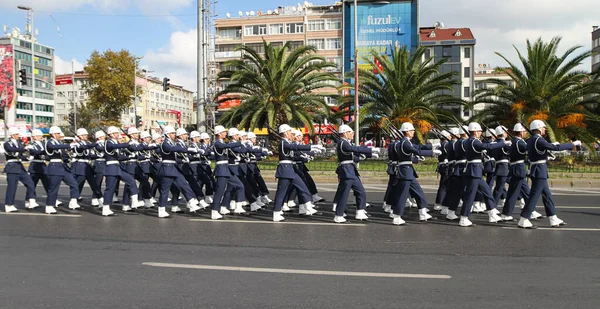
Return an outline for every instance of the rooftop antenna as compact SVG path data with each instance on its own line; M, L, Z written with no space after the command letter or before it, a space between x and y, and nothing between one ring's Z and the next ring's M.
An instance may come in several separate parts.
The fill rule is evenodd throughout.
M227 12L226 14L227 18L230 18L231 17L230 13Z
M238 14L241 18L243 16L243 12L242 11L238 11Z
M249 16L249 12L247 10L245 13L246 16Z
M255 11L250 11L250 16L255 16Z

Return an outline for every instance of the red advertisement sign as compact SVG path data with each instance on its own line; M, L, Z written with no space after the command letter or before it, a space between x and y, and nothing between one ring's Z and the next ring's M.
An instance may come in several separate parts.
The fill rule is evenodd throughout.
M14 102L15 83L14 82L14 62L13 49L12 45L0 45L0 107L3 108L6 106L9 110L11 108Z
M180 124L181 124L181 112L177 110L173 110L169 109L167 111L168 113L175 114L177 119L177 123Z
M219 105L218 109L220 110L224 109L228 109L239 106L241 103L241 99L237 97L233 96L219 96L218 99ZM229 100L225 100L228 99L229 97Z
M72 77L70 76L63 76L59 77L57 76L55 80L55 85L68 85L73 83Z

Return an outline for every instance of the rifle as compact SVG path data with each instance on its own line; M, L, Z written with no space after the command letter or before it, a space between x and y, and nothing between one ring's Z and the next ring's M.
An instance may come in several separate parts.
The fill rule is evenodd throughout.
M507 135L511 140L514 139L514 136L503 126L499 123L497 121L496 125L502 128L502 129Z
M441 131L445 130L454 138L459 139L459 137L452 133L450 129L447 128L445 129L438 125L434 123L431 124L441 133Z
M483 125L483 126L486 130L486 132L489 131L495 139L499 139L498 138L494 131L490 129L489 128L489 127L482 122L481 121L481 125Z
M389 119L385 118L386 123L389 128L390 128L390 132L394 133L394 135L397 139L401 139L404 138L404 134L399 130L397 128Z

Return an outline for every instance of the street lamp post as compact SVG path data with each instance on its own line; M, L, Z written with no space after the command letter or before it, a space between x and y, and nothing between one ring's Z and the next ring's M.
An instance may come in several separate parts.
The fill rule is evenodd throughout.
M358 39L358 16L357 11L358 9L357 4L357 0L354 0L354 39L355 55L354 59L355 81L355 85L354 89L355 93L354 103L355 107L355 144L359 145L360 138L359 125L359 93L358 95L359 84L358 77L359 79L358 68L358 45L357 47Z
M142 68L142 72L145 73L146 87L146 106L144 110L144 114L145 124L146 129L148 130L150 121L147 119L149 119L148 110L149 107L147 106L148 102L149 90L148 75L149 73L153 73L154 71L143 69Z
M35 129L36 115L36 108L35 103L36 95L35 90L36 86L35 69L35 55L34 57L35 48L34 23L33 8L25 6L20 5L16 8L23 10L28 11L28 26L30 26L28 33L30 37L31 43L31 57L32 79L32 123L31 130Z
M135 57L134 62L134 122L134 127L138 128L136 127L138 126L137 122L137 107L138 103L137 92L137 73L138 61L142 59L144 57L142 56L138 57Z

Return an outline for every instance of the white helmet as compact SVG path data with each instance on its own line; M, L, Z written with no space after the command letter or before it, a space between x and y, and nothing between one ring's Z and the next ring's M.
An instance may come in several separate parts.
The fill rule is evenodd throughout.
M494 132L490 129L487 129L485 133L485 136L488 137L492 137L494 136Z
M340 126L338 131L341 135L342 134L349 132L353 132L352 128L349 126L344 124Z
M530 124L530 130L538 130L544 127L546 127L545 123L541 120L533 120Z
M467 130L470 132L481 131L482 131L481 125L475 122L471 122L471 124L470 122Z
M247 135L248 139L256 138L256 134L252 132L248 132Z
M87 130L84 128L79 128L78 130L77 128L76 135L78 136L87 135L89 134Z
M49 130L49 134L59 134L63 131L57 126L52 126Z
M114 126L111 126L107 128L107 132L109 135L114 133L118 133L120 132L118 128Z
M195 131L190 132L190 138L193 138L200 137L200 133L199 132L194 130Z
M241 130L243 131L238 131L239 136L242 137L246 136L247 135L246 131L245 131Z
M178 137L182 135L188 134L188 132L184 129L186 128L178 128L176 131L176 136L178 136Z
M10 129L9 127L8 134L11 135L20 134L20 132L19 128L15 127L11 127Z
M287 124L282 124L281 126L280 124L278 131L280 134L288 131L290 131L293 129Z
M448 138L452 135L446 130L442 130L441 133L441 135L445 137L446 138Z
M101 137L105 137L106 136L104 132L101 129L99 132L98 130L95 134L95 138L98 139Z
M127 134L129 135L138 133L138 134L140 133L136 127L132 127L128 128Z
M501 126L496 127L495 130L496 135L500 136L500 135L504 134L507 130L507 128L503 126L499 125Z
M522 132L526 131L526 128L520 123L516 123L513 128L513 131L516 132Z
M174 133L176 132L174 128L175 127L169 126L165 126L163 130L163 134L167 134Z
M204 133L200 133L199 137L202 139L210 139L210 137L207 133L203 132Z
M157 133L153 133L152 135L152 139L154 140L158 140L158 139L162 138L162 135Z
M294 135L295 136L302 136L302 132L298 130L292 130L292 132Z
M450 131L451 135L452 134L457 136L462 133L458 132L460 131L459 128L451 128Z
M140 138L143 139L151 137L151 136L147 131L143 131L141 132L140 133Z
M239 135L239 132L237 128L230 128L228 131L228 136L231 137L236 136L234 135Z
M223 126L219 125L217 125L216 127L215 125L214 131L214 135L219 134L226 131L226 130Z
M413 124L409 122L404 122L401 126L400 131L402 132L413 131L415 130Z
M38 129L34 129L32 132L32 136L43 136L43 132L42 131Z

